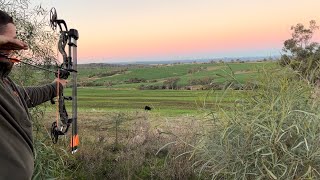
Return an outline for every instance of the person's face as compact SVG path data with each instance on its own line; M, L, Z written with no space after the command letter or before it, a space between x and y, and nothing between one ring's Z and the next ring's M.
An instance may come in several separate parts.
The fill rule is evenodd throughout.
M10 73L13 66L13 62L5 57L0 57L0 77L5 77ZM3 31L2 31L1 35L5 36L9 38L16 38L16 28L14 24L10 23L5 26L4 27ZM8 55L12 55L13 50L0 50L0 52Z
M6 36L10 38L14 38L15 40L16 36L16 28L14 24L10 23L7 23L9 24L5 25L3 33L0 35L2 35ZM9 55L14 51L12 50L1 50L1 52Z

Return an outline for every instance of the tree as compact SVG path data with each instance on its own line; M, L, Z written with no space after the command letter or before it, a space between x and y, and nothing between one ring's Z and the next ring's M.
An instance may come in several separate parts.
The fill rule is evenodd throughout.
M171 77L173 78L169 78L165 81L163 83L164 86L168 88L166 89L170 89L174 90L172 89L177 89L178 85L177 87L177 84L180 79L179 77Z
M289 66L293 69L301 73L301 75L305 78L310 82L313 83L320 78L319 68L320 58L320 53L319 44L316 42L312 42L312 38L316 30L320 27L316 25L316 21L312 20L309 23L309 28L304 27L304 25L299 23L295 26L291 26L292 33L292 37L284 42L283 52L284 52L279 61L280 65L285 66Z
M56 62L56 56L54 51L56 44L57 40L56 36L53 31L49 27L49 22L48 11L40 5L32 7L29 0L0 0L0 9L5 11L10 14L13 18L17 29L17 38L18 38L27 43L29 47L29 51L21 51L17 52L18 57L27 62L37 65L48 67L52 65ZM48 72L41 71L45 78L39 77L39 73L35 74L35 71L30 71L31 67L23 67L27 65L19 64L19 68L14 68L15 72L12 78L17 80L19 82L23 81L24 85L40 83L43 83L43 81L48 81Z

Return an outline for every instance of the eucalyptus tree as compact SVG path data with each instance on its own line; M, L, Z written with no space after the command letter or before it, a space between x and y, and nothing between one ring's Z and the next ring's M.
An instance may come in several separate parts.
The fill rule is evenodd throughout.
M297 71L307 80L312 83L316 82L320 77L320 54L319 43L311 41L313 37L319 27L313 19L309 23L309 27L305 27L303 24L299 23L296 25L291 27L292 33L290 39L284 41L284 45L283 50L284 54L281 57L280 61L280 65L285 66L289 66L293 69Z

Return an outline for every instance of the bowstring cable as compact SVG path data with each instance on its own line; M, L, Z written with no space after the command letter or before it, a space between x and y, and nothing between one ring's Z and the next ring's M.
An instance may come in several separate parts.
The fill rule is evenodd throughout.
M56 114L56 124L58 129L60 128L59 121L59 112L60 98L60 94L59 89L60 91L59 87L60 85L59 81L56 81L56 86L57 86L56 90L57 94L57 99ZM60 69L58 69L57 76L58 80L60 77Z
M60 68L58 68L57 73L58 82L57 80L56 82L57 86L56 90L57 94L57 99L56 114L56 125L58 130L60 130L59 119L59 113L60 97L60 85L59 81L60 77ZM56 50L57 54L56 57L57 57L55 61L56 61L56 62L58 66L59 58L59 50L57 46L57 52Z

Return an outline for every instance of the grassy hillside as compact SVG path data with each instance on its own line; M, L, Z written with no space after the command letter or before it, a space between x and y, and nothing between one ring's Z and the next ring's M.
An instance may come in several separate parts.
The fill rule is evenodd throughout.
M159 65L144 65L108 67L95 68L85 67L79 67L79 82L85 86L106 86L116 88L138 88L141 84L146 85L162 85L164 81L170 78L176 77L180 78L178 85L181 86L187 86L190 80L195 79L199 79L207 77L213 78L215 82L224 82L226 78L232 75L242 83L256 75L257 69L264 67L269 67L276 64L273 62L252 62L248 63L214 63L192 64L181 64ZM139 80L134 83L129 81L133 79Z

